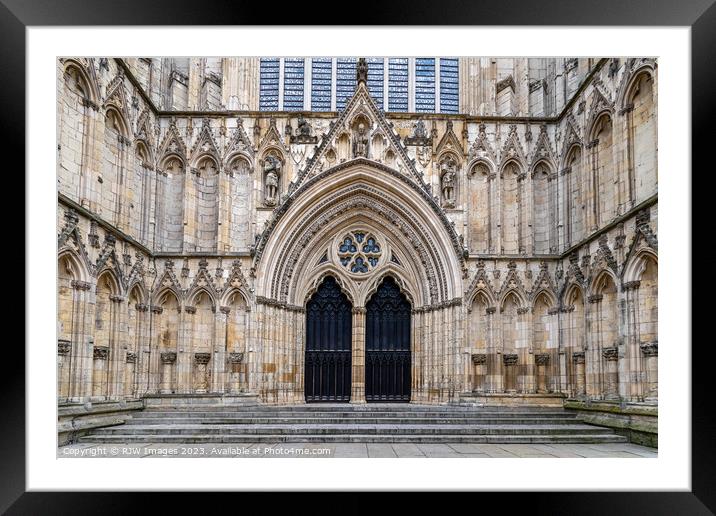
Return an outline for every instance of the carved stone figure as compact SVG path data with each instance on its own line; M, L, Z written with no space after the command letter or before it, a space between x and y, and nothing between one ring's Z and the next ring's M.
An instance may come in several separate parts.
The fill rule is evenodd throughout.
M368 138L366 134L365 127L363 123L358 124L357 132L353 146L353 153L354 157L368 157Z
M456 170L457 166L453 158L449 158L441 164L441 187L444 207L454 207L455 203L455 184Z
M367 82L368 78L368 67L367 62L365 58L359 58L356 68L356 73L357 83Z
M264 166L265 182L265 203L268 205L276 205L278 190L281 167L281 161L277 158L273 156L267 156Z

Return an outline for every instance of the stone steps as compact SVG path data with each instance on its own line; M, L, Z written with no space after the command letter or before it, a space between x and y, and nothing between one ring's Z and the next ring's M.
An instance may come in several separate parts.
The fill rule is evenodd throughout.
M240 435L174 435L160 434L127 436L122 434L116 435L93 435L80 438L78 442L100 444L178 444L245 443L389 443L464 443L487 444L573 444L618 443L627 442L624 437L606 432L601 434L583 435L465 435L444 434L437 436L433 435L379 434L314 435L308 434L300 435L282 434L284 435L266 434Z
M79 438L81 443L172 443L179 444L212 443L346 442L447 443L596 443L625 442L625 438L615 434L612 430L582 423L575 415L561 409L532 407L486 408L404 404L351 405L343 404L312 404L292 406L244 406L231 410L224 406L209 407L153 408L138 413L125 424L97 429L90 434Z
M485 425L514 424L552 424L556 425L567 424L574 424L577 420L572 417L547 417L521 418L453 417L448 416L434 417L405 417L401 416L383 417L371 417L367 416L357 418L347 417L251 417L219 417L207 416L202 418L198 417L148 417L134 418L126 421L126 425L156 425L165 424L169 421L177 425L191 425L199 422L202 424L227 425L278 424L290 425L307 424L340 424L349 421L354 421L359 424L443 424L447 425L458 424L481 424Z

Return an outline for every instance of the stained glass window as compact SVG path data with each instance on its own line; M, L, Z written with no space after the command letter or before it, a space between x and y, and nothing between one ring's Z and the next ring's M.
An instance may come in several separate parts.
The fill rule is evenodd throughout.
M376 237L368 233L361 231L355 231L346 235L341 241L338 246L338 257L341 264L351 272L359 274L367 272L378 265L382 251L381 246Z
M332 69L332 58L313 58L312 63L311 96L311 109L314 111L331 111L331 106Z
M284 61L284 90L283 109L286 111L301 111L304 107L304 58L286 58Z
M459 113L459 63L457 58L440 58L440 111L443 113Z
M356 85L356 70L357 58L337 58L337 65L336 88L336 107L339 111L344 109L346 101L353 95Z
M395 112L407 112L408 108L408 58L390 58L388 61L389 72L388 81L388 110Z
M435 112L435 58L416 58L415 63L415 112Z
M384 81L384 58L367 58L368 70L368 78L367 85L372 98L374 99L379 108L383 109Z
M277 111L279 107L278 99L279 95L279 58L261 58L260 63L260 82L259 105L259 109L263 111Z

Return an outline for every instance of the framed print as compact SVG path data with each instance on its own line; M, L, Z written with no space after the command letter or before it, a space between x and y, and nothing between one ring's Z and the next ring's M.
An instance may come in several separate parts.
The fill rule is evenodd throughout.
M254 5L103 5L90 10L72 2L54 6L4 1L5 99L26 98L3 109L10 147L24 129L28 194L26 385L9 374L9 392L18 393L7 405L7 427L3 508L12 513L36 513L49 503L59 513L137 506L132 497L86 496L81 491L532 491L521 503L567 513L633 512L706 514L712 508L713 445L702 413L708 405L704 350L691 346L690 259L691 154L703 153L707 113L714 10L707 2L656 6L643 4L511 5L495 13L482 5L416 3L367 8L358 25L340 26L318 7L267 12Z

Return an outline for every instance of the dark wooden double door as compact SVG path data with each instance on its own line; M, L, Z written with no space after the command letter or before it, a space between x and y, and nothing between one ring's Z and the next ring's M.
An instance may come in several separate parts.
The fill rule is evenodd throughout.
M345 402L350 400L352 363L351 349L352 331L352 306L333 277L327 277L307 304L306 328L305 393L307 402ZM365 393L367 402L406 402L410 401L411 368L410 345L410 305L393 279L387 276L367 303L365 345Z

